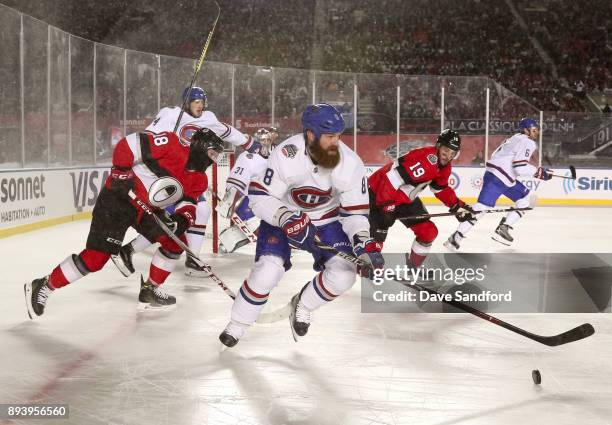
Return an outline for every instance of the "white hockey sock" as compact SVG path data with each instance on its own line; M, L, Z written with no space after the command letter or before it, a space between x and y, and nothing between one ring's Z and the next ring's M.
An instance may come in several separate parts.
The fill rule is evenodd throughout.
M141 252L145 250L147 248L153 244L147 239L147 238L142 235L139 234L135 239L130 242L130 244L135 253Z
M326 262L324 271L317 274L304 288L300 297L301 301L306 308L312 311L333 300L352 286L356 280L356 270L353 264L341 259L337 257L333 257Z
M264 255L255 263L248 278L244 282L237 294L231 312L231 319L242 324L251 324L255 322L268 299L269 293L278 283L281 279L285 271L283 265L283 260L278 257L268 255Z
M189 228L185 233L188 245L192 252L199 256L205 238L205 234L206 226L193 225L195 226Z
M187 239L187 243L192 252L199 256L204 240L206 226L211 214L211 207L204 201L198 201L196 208L196 216L194 225L188 229L185 234Z
M521 219L525 213L525 211L510 211L506 217L505 224L511 226ZM524 208L529 207L530 203L529 199L529 195L520 199L515 202L515 208Z
M465 221L460 223L457 229L457 230L464 238L466 235L472 228L476 223L478 219L479 215L475 215L475 220L471 221ZM475 203L472 207L474 211L483 211L489 208L485 205L480 203Z

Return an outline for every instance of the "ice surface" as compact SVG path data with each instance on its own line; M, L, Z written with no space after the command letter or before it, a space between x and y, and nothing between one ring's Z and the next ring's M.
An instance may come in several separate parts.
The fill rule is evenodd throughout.
M2 266L0 333L2 367L0 371L0 403L69 403L70 420L45 420L44 424L145 424L149 425L224 424L437 424L609 424L612 417L612 350L612 320L608 314L503 314L503 319L539 334L556 334L587 321L593 324L597 333L588 339L560 347L548 348L466 314L361 314L358 285L332 303L317 311L308 336L294 344L287 322L253 326L235 348L219 354L218 335L228 321L232 301L210 281L184 277L182 263L166 283L166 290L177 297L178 307L172 312L137 313L136 308L139 278L136 274L126 279L109 263L104 269L52 294L45 314L38 322L27 319L22 288L25 282L44 275L69 254L83 249L89 222L80 221L0 240ZM515 247L503 247L489 238L500 216L486 215L462 245L469 252L609 252L612 233L609 208L541 208L534 210L515 226ZM252 262L252 248L244 248L240 253L218 258L202 254L234 291L238 289ZM312 275L307 255L294 255L294 266L270 297L271 307L283 305ZM384 250L397 252L407 250L414 237L400 225L393 228ZM457 225L453 217L436 220L441 232L433 250L443 252L442 242ZM136 256L136 268L147 275L150 252ZM542 374L542 386L533 385L530 370L538 368ZM23 420L3 423L27 424L44 422Z

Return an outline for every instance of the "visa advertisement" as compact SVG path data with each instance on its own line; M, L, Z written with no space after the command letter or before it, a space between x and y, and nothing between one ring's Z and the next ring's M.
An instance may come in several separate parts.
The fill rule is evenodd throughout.
M64 219L68 221L70 217L91 211L99 193L109 172L108 166L98 168L82 168L29 170L0 172L0 236L4 235L3 230L54 219Z

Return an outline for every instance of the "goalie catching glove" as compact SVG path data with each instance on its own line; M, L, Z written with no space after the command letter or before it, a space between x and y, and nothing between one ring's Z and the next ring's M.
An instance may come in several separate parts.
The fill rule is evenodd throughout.
M358 272L362 277L371 278L373 277L373 271L376 269L382 269L384 266L384 259L381 253L382 247L382 243L374 241L366 232L361 232L353 235L353 250L356 256L361 260L369 264L369 267L358 267Z

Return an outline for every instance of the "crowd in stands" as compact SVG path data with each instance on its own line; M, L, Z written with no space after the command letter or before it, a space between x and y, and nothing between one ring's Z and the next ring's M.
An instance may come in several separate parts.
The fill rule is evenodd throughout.
M383 0L218 0L223 10L206 60L275 67L365 73L383 73L409 75L476 76L490 77L537 108L549 111L583 111L585 92L612 87L611 46L612 3L595 0L515 0L500 2L481 0ZM102 8L93 23L86 19L62 19L48 15L47 21L79 36L112 45L173 56L197 58L216 14L216 8L206 1L184 0L170 5L160 0L134 0L127 6L118 0L101 3L68 0L64 13L94 12L96 7ZM287 78L288 82L295 80L296 88L286 84L276 96L293 104L308 95L308 79L301 76ZM428 95L430 89L421 87L402 100L406 105L417 104L414 115L426 115L440 107L433 101L426 106L416 100ZM258 97L267 90L264 83L261 93L256 87L248 87ZM460 108L476 108L473 113L480 114L479 106L468 104ZM21 3L16 0L0 0L10 6ZM372 93L372 100L380 103L379 94ZM291 113L292 106L287 106L283 112ZM551 57L553 63L547 63L545 56ZM394 97L392 92L382 97Z
M562 2L558 0L540 0L536 2L523 0L515 0L533 35L539 40L558 66L561 77L578 89L579 95L581 90L602 90L612 82L612 33L612 3L595 0L584 0L568 2Z

